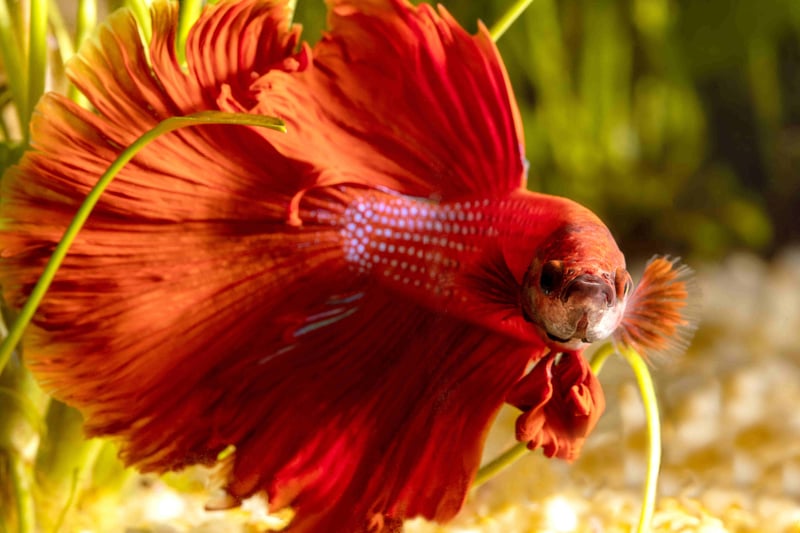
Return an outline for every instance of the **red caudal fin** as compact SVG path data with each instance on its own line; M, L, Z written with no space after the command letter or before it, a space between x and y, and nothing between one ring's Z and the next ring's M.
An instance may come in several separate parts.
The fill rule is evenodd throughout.
M615 340L629 346L651 360L683 353L687 348L697 326L696 311L693 298L698 294L693 271L677 259L656 256L648 262L644 272L629 301L622 321L614 336Z

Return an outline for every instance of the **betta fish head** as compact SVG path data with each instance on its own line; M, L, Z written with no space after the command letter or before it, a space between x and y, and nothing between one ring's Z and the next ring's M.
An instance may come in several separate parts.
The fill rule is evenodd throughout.
M539 327L547 338L562 350L576 350L585 344L608 338L618 328L625 312L627 302L633 287L632 279L625 267L625 259L607 228L599 221L577 224L572 223L561 226L551 235L533 258L522 282L521 307L526 319Z

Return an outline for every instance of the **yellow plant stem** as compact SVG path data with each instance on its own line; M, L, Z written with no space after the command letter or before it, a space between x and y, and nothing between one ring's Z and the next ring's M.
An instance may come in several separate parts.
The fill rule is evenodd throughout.
M593 373L597 376L609 357L617 351L627 362L633 370L643 402L646 418L648 437L648 459L642 507L636 529L637 533L646 533L650 532L657 494L657 485L660 468L661 452L660 418L655 390L646 361L633 349L624 346L617 350L613 344L609 343L600 348L593 357L590 365ZM472 485L473 489L483 484L510 466L527 453L526 443L519 443L480 468Z
M47 432L42 438L38 447L34 465L36 473L37 484L41 491L42 496L37 506L37 522L45 531L57 531L67 515L81 486L83 475L93 464L101 443L100 439L87 440L82 429L83 418L78 411L56 400L51 400L46 413Z
M31 490L31 473L30 448L46 430L41 413L49 400L23 365L19 357L15 356L0 374L0 464L0 493L8 495L8 498L0 498L0 524L12 516L16 516L16 526L8 531L33 532L35 527L34 496Z
M0 455L5 453L7 462L7 466L11 480L12 487L16 502L16 524L18 533L32 533L35 531L34 504L29 472L24 459L19 452L11 450L0 451Z
M150 43L152 38L152 21L150 17L149 4L148 6L147 0L124 0L124 6L131 10L137 22L137 24L143 40L146 43ZM148 53L149 48L145 47L145 52Z
M527 447L526 443L518 443L491 461L480 468L474 480L471 488L473 490L482 485L509 467L529 451Z
M79 492L91 468L95 463L102 449L106 442L98 438L81 442L77 460L73 457L73 462L77 464L70 473L69 484L65 501L63 501L61 509L52 528L52 533L59 533L62 529L69 513L77 501Z
M30 18L28 50L28 92L22 121L23 137L27 141L29 133L28 125L35 105L44 92L47 67L48 25L48 0L30 0Z
M75 52L71 35L63 16L59 5L58 0L48 0L48 15L50 28L57 45L58 56L60 60L58 63L62 64L70 58Z
M651 525L657 497L657 487L661 461L661 430L659 410L654 385L646 362L640 354L631 348L622 346L615 350L612 345L608 344L598 351L591 361L592 371L597 375L610 355L616 351L625 359L633 371L642 398L646 419L646 425L648 437L648 457L643 499L636 533L648 533L651 529Z
M496 42L530 5L533 0L517 0L489 30L490 35L493 41Z
M186 44L191 27L195 24L201 13L203 8L203 4L202 0L181 0L179 3L179 9L178 28L176 34L176 57L181 68L186 68L187 64L186 55Z
M75 49L78 49L83 41L90 36L97 24L97 4L95 0L78 0L77 7L75 38Z
M599 375L605 363L611 355L613 355L616 351L614 347L611 343L607 343L600 348L592 357L590 363L590 367L593 373L597 376Z
M297 4L297 0L288 0L287 4L287 8L289 12L289 21L293 21L296 11Z
M0 4L0 54L6 72L18 73L8 77L7 81L21 130L28 127L25 121L25 111L27 107L27 65L24 60L24 53L20 43L20 37L14 25L11 12L6 1L2 0Z
M627 347L622 347L619 352L626 360L633 370L644 405L648 437L648 458L643 501L636 533L650 533L655 504L657 497L657 489L661 460L661 429L658 404L652 379L646 362L643 357L634 350Z
M76 24L74 44L74 49L77 53L81 45L92 33L97 25L97 4L95 0L78 0L76 16ZM69 84L67 95L70 99L88 108L88 101L82 93L77 88L74 84Z

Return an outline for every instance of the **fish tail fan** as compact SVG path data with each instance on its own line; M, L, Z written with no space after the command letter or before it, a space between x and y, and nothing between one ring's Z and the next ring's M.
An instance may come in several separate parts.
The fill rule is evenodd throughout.
M282 133L232 126L201 126L177 130L154 141L122 168L102 196L70 250L23 340L25 359L51 393L83 411L90 435L115 435L123 441L123 458L148 470L166 470L197 462L213 462L221 448L202 419L224 392L206 378L244 353L263 351L266 358L272 345L285 344L335 287L347 292L349 279L336 220L343 207L333 193L308 192L319 183L320 169L281 154L270 141ZM3 176L0 206L0 282L5 300L14 308L23 306L51 254L89 191L126 146L166 117L219 108L215 93L248 102L247 82L232 65L249 72L303 67L302 55L294 57L298 31L288 26L286 1L222 2L206 9L191 31L186 72L173 56L177 6L157 1L151 8L154 38L146 52L133 15L127 10L116 11L70 62L69 73L93 106L89 111L59 95L46 95L37 106L31 125L33 149ZM302 211L304 203L315 203L313 212Z
M301 200L268 189L236 201L240 208L235 216L229 192L198 183L193 188L199 217L186 216L194 197L188 194L182 202L162 201L159 192L175 178L147 172L133 161L127 179L113 184L77 237L22 341L25 361L52 395L82 410L89 435L111 435L121 438L123 459L147 470L164 471L195 463L212 463L225 445L202 420L225 392L208 377L236 360L241 353L258 353L253 365L292 340L294 332L306 325L308 317L318 315L319 301L329 299L332 289L347 292L352 279L346 262L337 221L345 200L335 192L313 191L301 196ZM63 186L62 178L73 170L53 169L53 163L32 152L4 177L0 215L2 219L0 277L5 300L15 309L23 306L57 243L83 199L82 188ZM297 203L299 226L286 223L292 203ZM148 208L136 211L141 198L149 199Z
M698 304L695 298L699 292L693 270L675 258L656 256L647 263L642 277L631 296L621 323L614 335L616 341L632 348L652 362L672 358L685 352L697 328Z

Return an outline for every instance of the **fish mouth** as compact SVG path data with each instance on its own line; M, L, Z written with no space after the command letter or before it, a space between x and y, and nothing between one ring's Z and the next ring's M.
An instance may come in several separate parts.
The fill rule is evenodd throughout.
M563 344L567 344L584 343L589 344L598 340L601 336L590 327L589 312L584 311L576 322L570 333L562 329L557 335L549 328L544 328L546 335L550 340Z
M568 343L572 341L574 339L570 338L562 338L555 335L549 332L546 332L547 337L551 340L556 342L563 343Z
M582 273L566 279L562 272L549 262L550 268L543 268L538 283L535 278L526 283L534 283L524 287L522 310L526 320L537 325L542 340L554 343L558 349L577 350L585 345L594 343L610 336L618 325L625 307L625 293L617 294L615 282L610 281L615 277L608 274Z
M578 335L565 338L557 336L549 331L545 331L546 335L549 340L563 344L571 344L577 342L584 343L588 344L594 342L588 336L582 335Z
M616 305L616 295L614 289L611 284L599 276L591 274L582 274L577 276L565 284L561 292L560 298L563 303L568 305L571 304L599 310L605 308L610 308Z
M602 329L601 325L606 314L616 305L617 301L612 286L601 277L591 274L581 274L564 284L555 306L560 309L550 314L551 321L544 320L545 331L549 339L562 344L573 345L580 343L588 344L600 339Z

